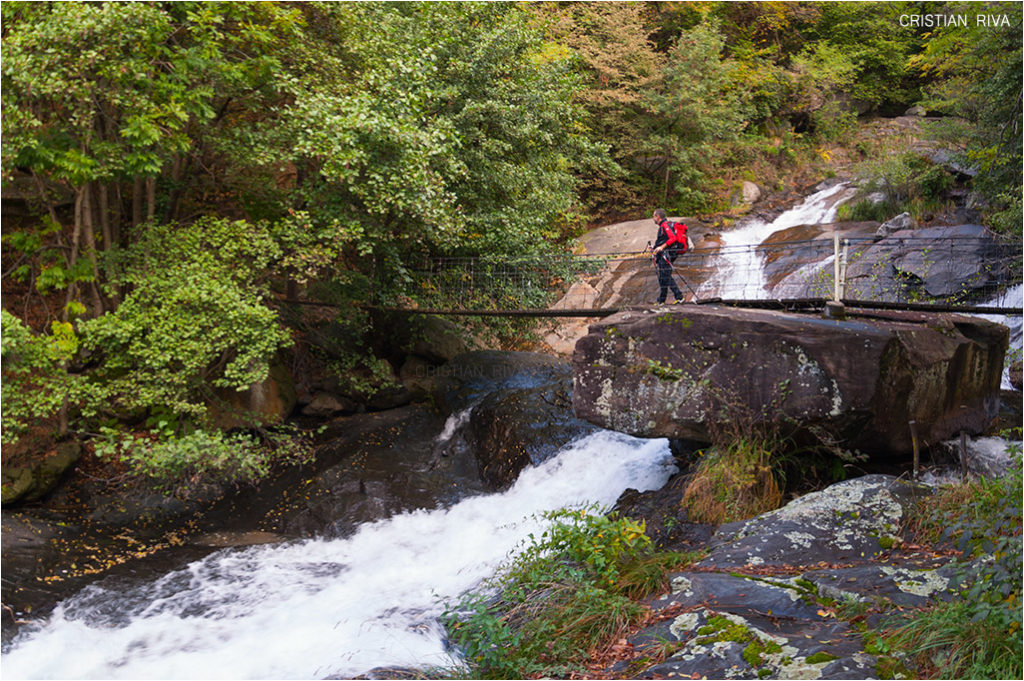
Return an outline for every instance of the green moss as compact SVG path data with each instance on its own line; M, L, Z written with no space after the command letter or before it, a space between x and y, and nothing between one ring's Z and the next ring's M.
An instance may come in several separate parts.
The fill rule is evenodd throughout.
M880 547L885 550L889 550L898 544L898 539L891 536L880 536L878 540Z
M878 658L876 665L876 674L879 679L891 679L914 678L915 674L903 663L894 657L890 656L883 656Z
M836 656L822 651L806 657L806 662L810 664L816 664L830 662L839 658Z
M767 654L773 654L783 652L781 646L773 642L765 642L759 639L755 639L746 646L742 654L743 659L753 668L757 668L762 667L765 663L764 656Z
M762 661L763 649L756 641L747 645L742 654L743 659L752 667L757 668L761 666Z
M722 616L715 616L708 619L707 624L698 630L698 635L704 637L708 637L715 641L727 641L743 643L753 640L753 635L745 626L733 622L727 618Z
M656 317L656 321L660 323L671 324L680 324L684 329L688 329L693 326L693 320L687 317L683 317L672 314L663 314Z
M812 594L817 594L818 590L817 586L813 582L802 577L797 577L794 581L795 585L805 591Z

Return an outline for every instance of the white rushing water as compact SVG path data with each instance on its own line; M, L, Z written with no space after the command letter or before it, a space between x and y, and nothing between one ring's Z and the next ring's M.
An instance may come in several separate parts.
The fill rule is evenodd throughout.
M721 234L721 255L714 264L714 275L702 284L698 291L698 298L714 296L740 300L765 299L768 295L762 257L757 247L775 232L801 225L827 224L834 221L839 205L854 192L846 183L839 183L808 196L802 203L784 212L771 222L766 222L757 218L742 221L736 228Z
M109 590L94 585L60 605L40 630L20 635L2 661L4 678L346 678L383 666L452 666L438 618L444 606L488 577L531 532L538 535L545 522L536 515L552 509L591 503L610 506L626 488L657 489L676 471L666 440L642 440L602 430L561 449L557 456L539 466L524 470L515 484L504 493L468 498L447 509L407 513L363 526L351 537L335 540L313 540L216 553L146 585Z
M1001 389L1006 390L1014 389L1010 379L1009 366L1014 359L1020 357L1024 343L1024 324L1020 315L989 315L984 314L976 316L1007 326L1010 331L1010 341L1001 382ZM1019 284L1008 289L1000 295L982 305L989 307L1016 308L1020 309L1024 308L1024 287Z

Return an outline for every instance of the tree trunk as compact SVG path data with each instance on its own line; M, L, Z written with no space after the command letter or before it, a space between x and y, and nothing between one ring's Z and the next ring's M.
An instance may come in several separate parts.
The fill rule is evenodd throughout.
M33 169L32 175L41 199L47 207L48 213L55 225L60 225L60 221L57 216L55 208L53 204L49 199L42 180L37 173Z
M122 188L122 184L119 182L114 184L115 193L113 200L114 207L112 225L112 233L113 243L122 246L126 245L122 240L125 236L122 229L124 222L124 200Z
M93 183L87 183L83 189L82 232L85 243L86 256L91 260L93 279L89 288L91 294L93 309L93 317L98 317L102 315L105 309L100 291L100 276L98 266L94 223L93 198Z
M69 431L69 398L66 393L62 399L62 403L58 411L58 437L61 438L67 435ZM61 369L63 373L67 374L68 363L66 360L61 363Z
M114 233L111 222L111 209L109 189L108 185L101 183L99 186L99 209L98 211L103 243L103 250L109 250L116 243ZM116 309L120 304L120 296L116 287L112 287L109 309Z
M109 192L107 184L101 183L98 188L98 193L97 212L101 229L102 245L102 250L109 250L113 243L113 234L111 229L110 210Z
M132 198L132 219L131 226L133 235L137 233L136 230L143 220L143 199L144 181L142 177L136 176L134 179Z
M156 207L155 205L156 197L156 177L150 177L146 179L147 217L148 222L154 220Z
M668 155L666 159L665 169L664 194L662 204L663 206L667 204L669 190L670 168L671 167L670 162L671 155Z
M83 205L86 193L86 185L76 190L74 209L74 219L72 241L67 261L69 269L73 268L78 260L83 218ZM61 313L61 321L68 321L68 307L74 299L77 292L77 282L73 280L69 283L66 293L64 307Z
M169 194L166 208L163 214L163 222L170 222L177 217L178 209L178 205L182 192L182 185L186 169L188 168L189 156L185 154L175 154L173 158L171 169L171 188Z

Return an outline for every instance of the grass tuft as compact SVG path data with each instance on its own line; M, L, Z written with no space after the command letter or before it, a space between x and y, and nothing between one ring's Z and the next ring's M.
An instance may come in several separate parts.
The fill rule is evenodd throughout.
M725 446L712 449L701 458L681 502L691 521L712 524L717 524L742 520L778 508L782 499L782 493L772 466L773 453L769 441L759 438L740 438Z

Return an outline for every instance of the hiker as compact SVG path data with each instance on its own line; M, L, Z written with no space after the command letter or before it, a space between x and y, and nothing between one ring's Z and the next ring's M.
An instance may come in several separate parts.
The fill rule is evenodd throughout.
M686 251L688 244L687 229L685 224L668 222L664 209L658 208L653 212L653 220L659 227L653 250L653 257L657 270L658 281L660 289L658 300L658 304L663 304L666 300L668 291L671 287L676 302L682 302L684 296L672 276L673 270L673 263L678 255Z

